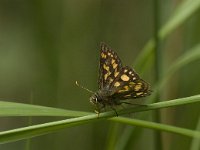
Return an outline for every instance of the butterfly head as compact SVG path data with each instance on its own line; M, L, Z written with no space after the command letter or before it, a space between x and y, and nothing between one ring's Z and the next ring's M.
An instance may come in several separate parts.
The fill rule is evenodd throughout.
M93 94L90 98L90 103L95 106L96 110L94 111L97 113L99 113L102 107L103 109L105 106L101 92L102 91L97 91L97 92Z
M98 101L96 94L93 94L90 98L90 103L91 103L95 105L99 102Z
M92 96L90 98L90 103L92 103L92 104L97 106L98 105L100 104L100 100L101 98L98 93L99 92L92 94Z

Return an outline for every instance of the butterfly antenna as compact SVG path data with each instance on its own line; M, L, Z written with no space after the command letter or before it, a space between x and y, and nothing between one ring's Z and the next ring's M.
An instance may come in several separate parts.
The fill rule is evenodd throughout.
M81 85L76 81L77 82L75 82L77 86L91 93L95 93L94 92L86 88Z

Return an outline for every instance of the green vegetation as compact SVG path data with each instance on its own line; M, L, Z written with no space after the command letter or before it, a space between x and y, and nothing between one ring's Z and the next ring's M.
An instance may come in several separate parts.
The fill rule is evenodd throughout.
M1 70L0 83L0 114L1 118L0 149L24 149L28 150L35 149L105 149L112 150L133 149L166 150L189 150L200 150L200 113L199 109L200 103L199 65L200 61L199 26L199 16L200 0L184 0L180 2L168 1L156 5L157 1L144 3L145 2L99 1L68 1L50 2L33 1L25 2L0 2L0 23L0 27L2 43L0 47L0 66ZM98 44L103 41L109 44L122 58L125 65L135 62L132 66L142 77L152 85L153 92L151 96L137 100L130 100L130 102L145 103L147 106L127 106L116 109L120 117L116 117L114 111L108 110L97 116L89 102L89 94L75 86L76 79L88 87L97 87L97 80L99 49Z

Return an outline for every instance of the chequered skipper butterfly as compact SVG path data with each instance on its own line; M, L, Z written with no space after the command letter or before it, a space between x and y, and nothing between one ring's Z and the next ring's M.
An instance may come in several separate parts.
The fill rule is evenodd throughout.
M105 106L110 106L115 112L117 116L119 116L118 115L114 107L114 106L119 105L123 103L127 103L123 100L128 99L133 99L143 97L150 95L151 92L149 84L140 78L139 76L131 67L127 66L122 66L122 65L121 61L116 52L115 52L104 43L101 43L100 55L99 74L98 84L99 88L97 92L93 93L93 94L90 98L90 102L96 106L96 110L94 111L99 114L102 108L105 108ZM87 89L85 89L91 92L93 92Z

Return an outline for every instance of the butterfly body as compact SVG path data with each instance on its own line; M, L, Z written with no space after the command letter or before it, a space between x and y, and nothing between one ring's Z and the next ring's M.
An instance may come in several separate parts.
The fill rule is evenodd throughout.
M117 105L117 99L114 98L112 92L113 91L103 90L99 90L93 94L90 98L90 102L96 105L103 105L100 107L104 107L108 105L112 106L113 105Z
M95 105L97 109L96 111L99 113L101 109L105 107L105 106L109 106L114 110L115 110L113 106L122 104L126 99L131 99L143 97L150 95L151 92L149 84L140 78L139 76L131 67L127 66L122 66L122 65L121 61L116 52L115 52L105 44L101 43L100 57L99 72L99 78L98 83L99 87L98 91L93 94L90 98L90 102Z

